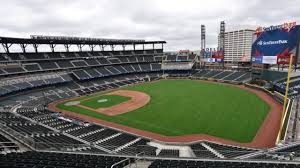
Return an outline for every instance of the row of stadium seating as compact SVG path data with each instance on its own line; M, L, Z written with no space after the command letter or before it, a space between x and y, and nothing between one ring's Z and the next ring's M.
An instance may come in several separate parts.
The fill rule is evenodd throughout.
M15 143L10 140L6 137L0 134L0 153L12 152L17 151L19 150L19 146Z
M169 149L162 149L157 156L162 157L179 157L179 150Z
M290 80L289 87L289 95L292 96L298 95L300 92L300 78L294 78ZM281 93L281 94L285 94L286 83L286 79L279 81L277 81L274 85L275 90Z
M11 153L4 155L0 155L0 167L7 168L31 168L35 167L60 168L106 168L110 167L119 162L126 159L125 157L102 156L98 155L94 155L72 154L63 153L43 152L26 152L22 153ZM129 164L133 160L129 159L116 166L115 168L121 168Z
M95 145L108 150L109 151L119 152L123 153L127 152L130 154L138 154L135 152L140 152L136 148L132 148L131 144L132 145L143 145L143 149L147 144L148 140L142 139L136 136L135 136L98 125L83 125L70 118L66 118L56 113L51 112L47 110L38 109L36 108L22 107L17 110L17 113L32 119L41 124L46 125L60 132L71 135L77 139L80 139L91 144ZM151 151L147 150L152 147L145 148L147 149L146 153L152 154L156 155L155 154L156 147ZM41 133L46 134L48 132L41 132L36 129L31 130L34 131L38 131L33 134L38 135ZM47 144L59 146L56 142L51 142L51 138ZM43 136L44 140L49 139L49 136ZM49 134L52 136L57 134ZM67 143L70 144L77 144L75 143Z
M121 66L125 67L129 67L129 71L131 70L130 66L138 67L137 66L136 64L127 64L129 63L139 63L135 62L120 62L116 61L113 63L110 62L106 64L101 64L96 60L100 60L98 59L90 59L88 60L79 60L71 61L71 62L67 60L51 62L45 62L31 63L19 65L12 65L8 66L0 67L0 76L12 74L18 74L27 73L40 72L54 70L61 70L77 68L92 67L105 66L118 64L122 64ZM159 63L154 63L152 64L148 64L149 65L151 65L151 69L155 70L160 69L161 64ZM154 60L152 61L139 61L139 62L140 63L153 62L158 62ZM147 65L147 64L141 64L142 65Z
M184 168L188 167L193 168L240 168L295 168L299 166L300 165L289 163L283 163L277 162L279 163L261 162L256 162L238 161L232 162L234 161L221 161L211 160L203 161L199 161L191 160L193 161L185 160L156 160L148 167L151 168L160 168L165 167Z
M74 70L73 73L75 77L79 80L83 80L97 78L109 76L124 74L140 72L146 72L157 71L161 71L161 64L157 63L153 63L151 64L143 64L123 65L119 65L102 67L96 68L86 69Z
M300 144L292 144L294 145L290 145L273 150L269 152L251 157L253 159L267 159L280 160L284 160L289 158L291 153L294 152L294 157L300 157Z
M140 72L138 73L145 72L152 72L161 71L161 65L157 63L153 63L151 64L145 64L123 65L119 65L103 67L86 69L74 70L73 74L77 80L84 80L105 77L110 77L116 75L126 74ZM0 97L7 94L12 93L43 86L52 85L60 83L72 82L72 78L65 74L63 75L53 75L48 78L44 79L35 78L30 81L26 81L18 80L14 83L10 83L5 85L0 83ZM249 79L249 73L245 72L222 71L201 70L194 74L193 77L210 78L224 80L243 81ZM189 71L166 71L165 73L171 76L187 76L191 75ZM209 74L215 74L213 75L207 75Z
M37 88L39 87L53 85L65 83L73 81L72 80L72 79L69 75L65 74L61 75L53 74L49 75L42 75L38 76L21 78L9 80L2 80L0 83L0 96L4 96L5 95L22 91L29 89Z
M193 75L193 76L201 78L211 78L226 81L235 81L242 82L246 80L249 80L251 76L250 72L246 72L240 71L242 72L236 71L229 71L211 70L201 70L194 74Z
M79 154L62 153L46 152L31 152L27 152L19 153L9 153L5 155L0 154L0 167L5 167L9 168L22 167L26 168L37 167L50 167L65 168L69 167L92 168L97 168L95 167L103 168L112 167L113 165L117 168L122 168L128 165L134 165L135 159L131 158L112 156L93 155ZM166 168L170 167L179 168L220 168L245 168L249 167L254 168L296 168L298 167L297 163L293 162L278 162L258 161L260 162L252 161L243 161L221 160L172 160L156 159L150 164L149 168Z
M111 64L121 62L143 62L160 61L164 60L165 61L178 61L183 62L188 61L192 61L195 59L195 55L184 56L182 55L167 55L163 58L161 54L163 53L155 53L149 54L147 51L146 54L140 54L142 55L131 53L126 55L122 54L116 54L119 52L113 53L108 54L110 55L103 55L97 54L97 52L93 53L85 52L73 53L75 52L72 52L68 53L41 53L19 54L20 53L13 54L0 54L0 62L3 61L7 62L12 61L33 62L31 61L53 60L76 60L85 58L85 60L89 60L86 58L97 58L98 62L101 64L106 64L108 60ZM153 58L154 55L158 55L154 57Z
M37 53L12 53L8 54L4 53L0 54L0 61L23 60L25 61L30 60L40 60L59 59L77 58L84 57L94 57L115 56L123 56L142 55L146 55L161 54L163 50L158 49L156 50L144 50L129 51L131 50L125 51L107 51L87 52L57 52Z
M162 58L163 57L143 56L138 57L132 56L130 57L124 57L102 58L84 59L68 60L64 60L46 61L42 61L18 64L9 64L0 66L0 75L16 74L21 73L37 72L53 70L57 70L70 69L88 67L103 66L119 64L138 63L157 62L161 62Z
M0 102L0 106L14 106L22 102L23 104L27 106L41 104L41 102L45 103L55 101L63 98L67 98L77 96L81 89L83 92L90 93L96 90L95 86L100 91L117 87L134 83L143 81L143 79L147 80L147 79L152 77L157 78L159 74L157 73L141 73L137 74L129 74L125 76L115 76L107 78L101 78L91 81L86 81L82 82L78 81L76 82L72 82L64 83L65 84L54 87L48 85L42 88L36 89L31 90L31 92L22 93L22 96L12 96L1 101ZM17 80L16 82L21 81L23 80ZM81 84L78 86L78 82Z
M244 148L233 146L228 146L226 145L209 142L203 141L205 142L195 143L190 146L196 156L198 157L205 158L235 158L239 156L246 155L253 152L257 151L256 149Z
M69 145L84 144L81 142L54 131L50 129L20 117L14 115L14 114L7 112L1 112L0 114L1 119L0 117L1 126L7 130L8 130L12 131L29 139L34 142L35 148L40 149L59 149L61 148L71 146Z

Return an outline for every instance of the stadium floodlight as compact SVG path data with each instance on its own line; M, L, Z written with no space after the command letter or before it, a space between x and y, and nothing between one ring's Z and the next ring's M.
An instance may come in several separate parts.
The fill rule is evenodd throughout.
M136 42L140 43L145 42L145 40L137 39L117 39L99 38L82 37L66 36L53 36L35 35L30 35L31 39L42 40L62 40L79 41L83 41L100 42L131 42L135 43Z

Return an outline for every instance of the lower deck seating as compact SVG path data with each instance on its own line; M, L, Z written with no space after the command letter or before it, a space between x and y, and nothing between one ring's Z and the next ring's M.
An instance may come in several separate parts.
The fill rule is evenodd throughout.
M197 143L193 144L190 146L194 153L196 157L205 158L218 158L217 156L207 149L200 143Z
M242 148L231 146L230 146L219 144L208 142L202 142L214 149L225 157L228 158L233 158L238 156L245 155L251 153L255 151L254 149Z
M10 140L4 136L0 134L0 152L5 151L17 150L19 149L18 145Z
M158 155L156 156L165 157L179 157L179 150L167 149L162 149Z
M192 168L298 168L299 166L299 162L298 164L292 163L284 163L276 162L272 163L264 162L252 162L234 161L236 162L228 161L195 161L189 160L191 161L185 160L156 160L148 167L151 168L187 168L185 167Z
M122 134L116 137L110 139L99 144L100 145L106 148L106 149L113 150L128 143L129 143L134 140L138 138L135 136L123 133Z
M277 150L276 153L279 153L281 155L287 156L292 152L294 152L296 157L300 157L300 145L294 145L283 149Z
M57 153L35 152L26 152L22 153L11 153L4 155L0 155L0 167L7 168L35 168L39 167L48 168L110 168L114 164L126 159L127 158L121 157L106 156L94 155L72 154L62 153ZM127 160L115 167L117 168L121 168L129 164L131 160Z
M194 77L209 78L217 79L227 81L236 81L241 82L249 80L251 77L250 72L240 71L242 72L236 71L228 71L204 70L198 70L200 71L195 71L197 72L193 74Z

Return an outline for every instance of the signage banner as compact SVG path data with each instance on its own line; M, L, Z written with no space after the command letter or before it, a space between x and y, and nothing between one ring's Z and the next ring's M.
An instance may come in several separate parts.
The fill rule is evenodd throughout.
M257 29L253 39L252 50L251 54L253 63L270 64L284 64L288 63L280 58L285 58L291 54L296 55L296 52L300 36L300 26L295 24L297 22L292 22L290 23L286 23L282 25L276 26L272 26L268 28L261 28L261 27Z

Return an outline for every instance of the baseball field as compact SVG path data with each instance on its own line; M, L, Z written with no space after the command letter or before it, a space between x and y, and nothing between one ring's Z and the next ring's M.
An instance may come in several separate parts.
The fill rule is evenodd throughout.
M143 106L131 111L114 115L107 115L100 110L106 109L130 103L130 101L134 101L132 97L118 94L98 93L73 99L58 103L56 108L97 118L107 121L167 136L179 136L197 134L205 134L242 143L247 143L252 141L268 113L270 109L269 105L257 95L249 91L234 86L216 83L212 83L190 80L162 80L154 82L141 84L120 89L125 92L133 91L149 95L150 99Z

